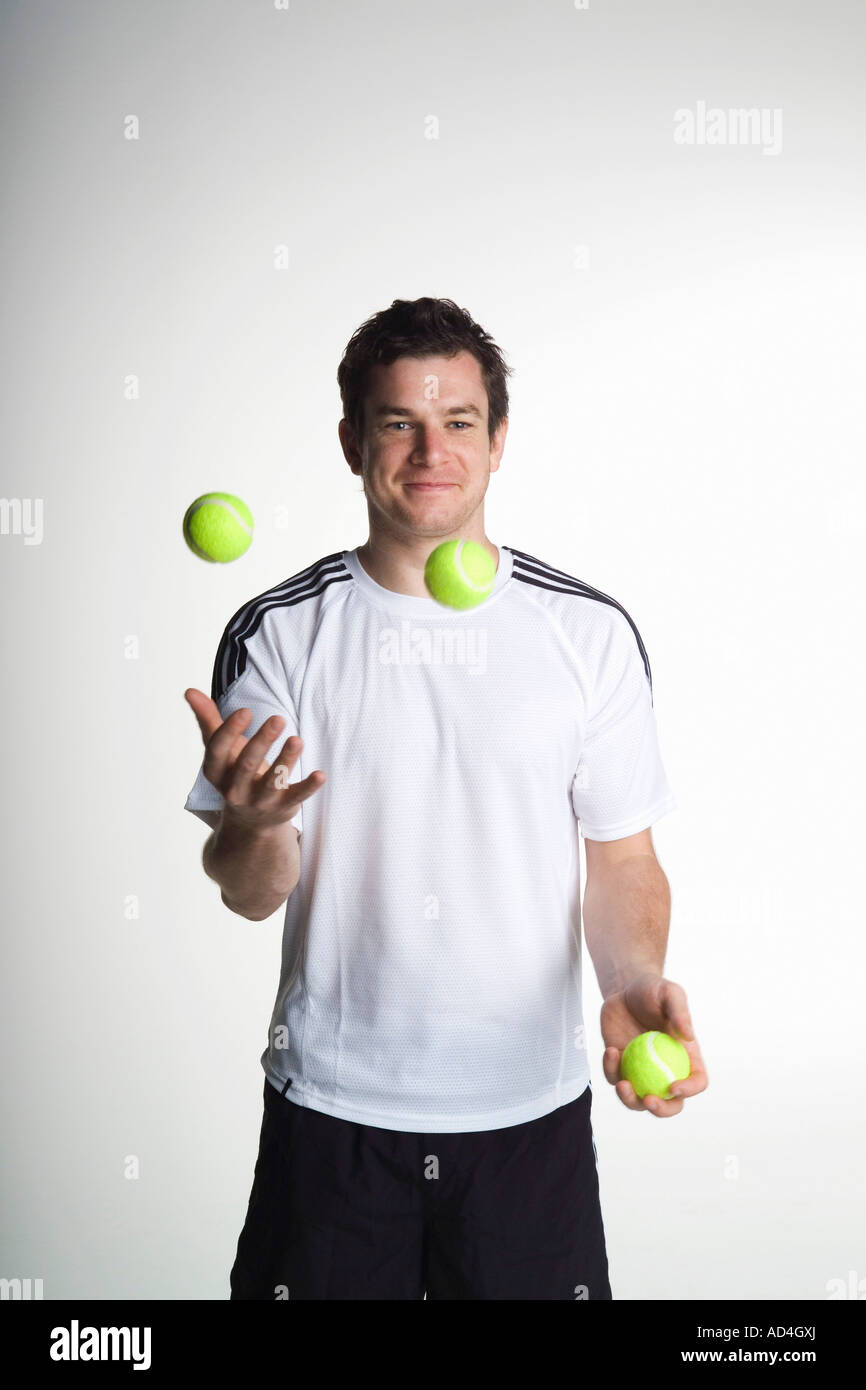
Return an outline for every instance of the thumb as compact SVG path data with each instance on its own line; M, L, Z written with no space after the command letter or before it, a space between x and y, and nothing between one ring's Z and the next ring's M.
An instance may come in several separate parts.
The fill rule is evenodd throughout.
M694 1031L688 1006L686 993L682 986L672 981L665 981L662 998L665 1031L685 1041L694 1041Z
M212 699L201 691L193 687L187 689L184 693L184 697L196 717L205 745L213 734L223 723L218 707Z

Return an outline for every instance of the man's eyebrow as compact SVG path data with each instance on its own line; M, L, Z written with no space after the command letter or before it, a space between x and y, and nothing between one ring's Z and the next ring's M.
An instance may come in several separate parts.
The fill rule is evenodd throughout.
M392 415L399 416L410 416L414 413L410 408L387 404L382 404L376 407L374 414L376 418ZM472 402L461 405L450 407L444 412L445 416L470 414L483 419L482 412Z

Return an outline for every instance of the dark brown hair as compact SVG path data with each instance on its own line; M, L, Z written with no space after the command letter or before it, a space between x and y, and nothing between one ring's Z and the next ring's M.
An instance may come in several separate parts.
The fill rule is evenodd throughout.
M399 357L454 356L463 351L469 352L478 360L488 400L488 434L491 441L500 423L508 416L509 403L506 378L513 373L491 336L450 299L422 297L413 301L396 299L390 307L371 316L352 334L337 372L344 417L358 440L363 440L364 406L369 367L374 364L389 365Z

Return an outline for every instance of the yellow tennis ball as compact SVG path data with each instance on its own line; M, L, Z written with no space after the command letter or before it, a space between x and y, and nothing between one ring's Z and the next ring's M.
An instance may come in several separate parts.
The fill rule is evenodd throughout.
M649 1093L665 1099L670 1099L670 1086L673 1082L687 1078L690 1073L690 1060L687 1050L680 1041L661 1031L647 1031L637 1036L628 1043L622 1054L620 1066L621 1077L631 1082L637 1096L642 1098Z
M458 609L469 609L483 602L493 590L496 573L495 561L484 547L470 540L453 540L441 544L432 551L426 563L424 576L427 587L434 598L442 604Z
M212 492L199 497L188 507L183 520L183 534L189 548L200 558L211 562L226 563L239 558L250 546L253 535L253 517L245 503L239 497L223 492Z

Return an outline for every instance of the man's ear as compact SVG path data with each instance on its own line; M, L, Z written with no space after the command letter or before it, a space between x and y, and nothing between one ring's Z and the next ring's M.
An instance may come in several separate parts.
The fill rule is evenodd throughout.
M351 471L357 476L362 476L362 465L360 453L355 436L347 421L344 417L338 424L338 434L343 452Z
M491 472L498 470L504 449L508 426L508 418L505 417L495 432L489 449L490 467Z

